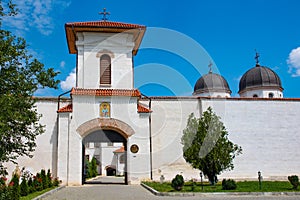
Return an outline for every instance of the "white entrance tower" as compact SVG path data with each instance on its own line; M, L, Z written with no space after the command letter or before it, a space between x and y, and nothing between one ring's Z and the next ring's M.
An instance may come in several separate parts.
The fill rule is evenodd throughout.
M126 172L125 182L131 184L150 177L149 115L150 111L146 105L142 105L139 101L141 94L138 90L134 88L133 79L133 56L136 55L146 29L146 27L139 25L108 21L105 19L101 21L67 23L65 27L68 46L70 54L76 54L77 58L76 77L76 87L71 90L72 102L68 105L59 109L58 126L58 177L65 183L69 185L79 185L83 183L83 173L84 169L83 162L83 142L91 140L99 142L106 142L110 141L121 142L124 144L126 159L125 174Z

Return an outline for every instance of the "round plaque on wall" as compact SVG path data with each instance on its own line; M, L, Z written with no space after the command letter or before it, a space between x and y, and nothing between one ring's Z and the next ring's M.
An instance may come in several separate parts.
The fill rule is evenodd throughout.
M138 145L134 144L132 145L131 145L130 150L132 153L136 153L140 150L139 149Z

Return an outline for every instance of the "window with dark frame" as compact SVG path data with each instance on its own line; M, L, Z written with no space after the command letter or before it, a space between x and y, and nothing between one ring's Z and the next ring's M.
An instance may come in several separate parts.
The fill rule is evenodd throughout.
M111 57L109 55L105 54L100 57L100 85L110 85L111 83Z

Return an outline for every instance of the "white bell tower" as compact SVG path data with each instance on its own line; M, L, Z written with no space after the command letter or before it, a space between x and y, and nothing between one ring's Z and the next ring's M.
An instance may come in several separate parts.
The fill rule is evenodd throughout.
M66 23L65 27L69 50L70 54L77 54L76 81L76 88L89 89L133 89L133 57L137 52L146 29L146 26L101 20L103 21Z

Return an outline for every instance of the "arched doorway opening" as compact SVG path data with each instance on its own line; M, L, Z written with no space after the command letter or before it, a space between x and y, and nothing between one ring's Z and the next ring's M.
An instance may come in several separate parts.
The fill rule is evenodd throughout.
M124 184L128 184L127 171L127 163L126 159L127 139L122 134L115 130L105 129L98 129L100 130L95 130L83 137L82 144L83 142L82 163L83 163L82 170L83 183L98 184L105 183ZM120 154L122 155L122 160L121 158ZM96 178L92 177L96 176Z
M86 169L84 160L87 158L86 153L86 147L85 149L86 144L92 144L95 146L99 144L105 144L109 146L115 143L123 144L123 151L124 157L123 156L124 174L124 184L128 184L128 176L127 169L129 168L128 164L127 155L127 141L135 132L128 124L120 120L112 118L96 118L82 124L76 129L77 133L81 136L82 140L82 167L81 165L82 172L81 176L82 178L81 182L83 185L86 181L85 172ZM120 156L119 152L122 148L118 149L114 152L116 156ZM118 168L121 166L123 165L119 165Z

